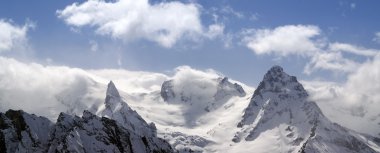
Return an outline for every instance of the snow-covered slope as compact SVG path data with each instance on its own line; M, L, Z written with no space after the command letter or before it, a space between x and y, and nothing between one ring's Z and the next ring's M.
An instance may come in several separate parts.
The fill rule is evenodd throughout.
M84 111L82 117L72 116L62 113L60 115L56 124L50 134L51 136L50 145L47 152L111 152L109 153L118 152L139 152L143 153L164 152L173 152L170 145L164 141L154 136L147 137L139 135L139 134L124 127L116 121L105 117L99 117L88 111Z
M0 113L0 152L6 152L10 153L19 152L34 152L39 153L44 152L48 146L49 140L49 132L48 132L53 125L48 119L43 117L39 117L20 111L9 110L5 113Z
M234 128L233 122L237 121L240 115L240 111L236 111L243 109L246 103L246 92L240 84L234 81L232 82L226 77L214 76L216 77L204 78L199 78L195 77L189 80L185 85L179 82L178 78L174 78L163 83L160 94L164 100L163 104L178 108L181 113L167 114L168 118L178 118L182 121L176 123L164 121L163 124L159 124L159 134L171 143L174 147L182 152L186 152L190 150L197 151L211 152L213 146L224 143L225 139L219 139L219 133L226 129L224 126ZM250 91L250 88L245 88Z
M242 87L242 86L236 83L231 83L226 76L223 78L217 78L208 80L210 84L209 86L202 84L202 82L195 82L191 85L192 87L177 85L176 82L178 80L169 80L164 82L162 86L160 94L164 101L170 104L181 105L186 116L186 122L191 126L190 124L195 124L196 120L201 116L209 112L217 109L225 104L230 98L235 97L243 97L247 94Z

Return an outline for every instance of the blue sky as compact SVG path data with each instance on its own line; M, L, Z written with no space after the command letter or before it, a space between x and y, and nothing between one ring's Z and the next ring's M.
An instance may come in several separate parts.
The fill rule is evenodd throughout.
M102 33L96 32L102 25L119 21L117 18L94 18L92 22L69 21L70 18L82 12L75 10L67 10L66 8L76 2L76 8L86 5L89 1L28 1L14 0L12 1L3 1L0 7L0 19L5 22L17 27L29 25L26 36L28 49L8 49L0 54L24 60L29 60L48 65L63 65L88 69L119 68L166 73L181 65L187 65L199 69L214 69L230 77L251 85L257 85L268 68L275 64L283 66L289 73L295 75L304 80L318 80L342 82L358 67L365 62L372 60L380 47L380 39L376 35L380 30L379 9L380 1L321 1L317 0L309 1L289 0L285 1L243 0L239 1L225 0L162 1L158 0L150 1L145 5L152 6L162 6L166 4L181 4L172 6L174 11L162 12L149 12L143 15L164 19L173 16L180 20L184 16L199 17L189 24L180 27L186 34L175 37L175 41L166 46L161 43L161 37L155 35L168 29L176 22L170 22L152 33L146 32L117 33L118 26L125 26L123 23L109 27L108 31ZM135 19L138 23L149 28L160 23L160 19L141 20ZM289 36L289 40L296 40L285 44L275 41L289 30L294 30L285 36L301 33L299 35ZM181 9L177 13L175 8L181 6L185 8L195 7L195 11ZM259 48L266 44L279 47L268 47L259 54ZM117 1L105 1L98 4L113 4L119 8ZM311 43L316 49L305 48L300 44ZM332 58L325 63L317 63L327 55ZM223 29L218 31L209 30L212 25ZM314 66L307 74L305 68L308 64ZM87 7L87 15L94 15L91 8ZM109 16L119 17L106 9L99 11L110 12ZM114 13L128 15L128 10ZM142 30L135 26L131 31ZM362 55L362 53L369 50L370 54ZM199 19L200 28L196 28ZM252 47L247 46L251 41ZM60 12L66 10L67 14Z

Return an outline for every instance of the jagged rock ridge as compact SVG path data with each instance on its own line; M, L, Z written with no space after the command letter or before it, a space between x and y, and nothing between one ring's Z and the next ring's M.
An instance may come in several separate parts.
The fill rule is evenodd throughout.
M98 110L97 115L102 116L116 120L126 128L140 135L145 136L152 136L156 135L156 128L154 124L155 123L152 123L148 124L136 111L131 109L126 102L124 102L119 93L113 82L111 81L108 85L106 96L105 100L104 107L102 107Z
M31 115L24 112L20 110L18 111L13 110L9 110L5 113L0 113L0 152L11 152L9 153L18 152L45 152L49 142L49 132L48 132L53 125L47 118L42 117L38 117L35 115Z
M33 115L26 113L21 110L18 111L10 110L5 113L0 113L0 152L6 152L10 153L17 152L84 152L122 152L130 153L134 152L143 153L169 153L174 151L166 141L157 137L156 130L154 124L148 124L122 100L113 82L109 82L105 104L106 109L101 112L106 117L99 117L88 111L84 111L82 117L73 116L63 113L60 114L55 124L51 122L46 118Z

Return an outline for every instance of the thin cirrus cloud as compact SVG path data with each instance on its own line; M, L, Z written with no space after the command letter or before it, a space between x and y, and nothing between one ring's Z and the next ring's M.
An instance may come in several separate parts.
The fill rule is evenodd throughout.
M21 62L12 58L0 57L0 112L10 109L22 109L29 112L45 116L54 121L61 111L72 114L81 114L84 110L95 109L104 102L104 98L106 90L106 84L111 80L117 84L122 94L127 93L128 97L135 95L141 98L141 94L153 93L159 93L163 82L170 79L174 80L176 94L182 91L185 96L196 95L205 99L212 98L216 91L217 84L216 79L221 76L214 70L203 71L194 69L188 66L180 66L173 71L175 75L169 76L161 73L157 73L140 71L133 71L118 69L102 69L86 70L78 68L73 68L65 66L46 66L36 63L29 63Z
M57 10L57 14L59 18L64 20L66 24L75 27L83 27L85 26L94 27L97 34L104 35L123 40L130 40L143 39L155 42L164 47L170 48L178 41L182 38L196 40L195 38L200 37L213 38L217 35L220 34L223 27L210 26L210 32L202 25L200 17L200 9L198 5L193 3L171 2L161 2L156 4L152 4L147 0L136 0L132 1L126 0L119 0L111 2L93 0L89 0L80 4L74 3L66 7L62 10Z
M376 32L375 34L375 38L374 36L373 41L379 43L380 45L380 32Z
M17 25L10 21L4 19L0 19L0 53L3 52L9 51L20 48L25 47L26 47L27 43L27 33L30 28L34 27L35 26L31 23L27 23L23 25Z
M342 52L346 52L358 55L365 56L375 56L379 51L380 50L373 49L369 49L344 43L333 43L329 44L329 50L333 51Z
M258 55L271 54L280 57L285 57L293 55L298 55L311 59L306 65L304 69L304 73L309 74L318 70L326 70L338 72L344 72L349 73L354 71L360 64L360 63L345 56L344 53L349 53L358 56L362 56L372 58L378 54L380 50L373 49L369 49L351 44L335 42L336 43L330 43L322 36L322 32L318 26L312 25L283 25L285 26L280 26L273 29L250 29L243 32L243 41L248 48Z

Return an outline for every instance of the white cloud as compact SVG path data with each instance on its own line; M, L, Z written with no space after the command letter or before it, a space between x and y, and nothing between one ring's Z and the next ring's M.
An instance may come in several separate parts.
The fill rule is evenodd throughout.
M223 36L224 35L224 31L225 27L223 24L211 24L213 25L209 25L208 32L207 31L206 35L209 39L213 39L219 36Z
M13 59L0 57L0 107L1 111L5 111L8 109L23 109L26 111L49 117L51 119L55 120L59 113L59 112L80 113L85 109L89 109L91 105L105 98L103 96L97 100L87 99L92 98L97 96L95 95L90 96L93 89L89 86L96 86L96 83L85 74L87 73L79 69L74 69L66 67L46 66L34 63L22 63ZM86 103L82 102L84 101L89 101Z
M68 24L77 27L89 26L96 28L96 33L103 35L109 35L115 38L126 40L137 39L144 39L156 42L165 47L171 47L180 39L185 37L193 40L198 35L202 35L205 31L201 23L199 6L193 3L186 4L181 2L174 1L168 2L163 2L152 4L147 0L136 0L132 1L128 0L118 0L110 2L99 0L90 0L80 4L75 3L66 7L65 9L57 11L58 16Z
M301 80L303 81L300 81L310 95L310 99L315 101L318 102L326 102L332 99L337 98L337 93L341 91L336 91L341 88L339 88L339 84L334 82L319 81L317 80L311 81L307 81Z
M360 65L357 62L347 59L342 56L340 52L317 52L311 57L311 61L305 66L304 71L306 74L310 74L315 71L318 70L328 70L338 72L351 72L355 70Z
M117 84L119 89L131 93L139 93L150 92L158 90L162 89L161 88L162 83L166 80L168 80L169 77L165 75L160 73L156 73L139 71L130 71L122 69L102 69L98 70L88 70L86 71L96 76L98 76L106 79L104 83L106 83L107 80L111 80Z
M184 92L183 93L183 95L187 97L193 97L193 95L196 95L202 99L201 102L203 102L209 100L216 92L217 81L212 80L221 77L212 72L205 72L193 69L187 66L182 66L177 68L176 67L176 72L174 76L173 75L174 85L174 90L178 93Z
M350 44L342 43L332 43L330 44L328 49L332 51L341 52L347 52L352 53L357 55L368 56L374 56L378 53L380 52L379 50L373 49L369 49L362 47L355 46Z
M375 33L375 38L374 36L373 41L379 43L380 45L380 32L376 32L378 33Z
M372 103L376 103L378 107L374 110L379 110L380 108L380 83L379 85L380 79L380 54L378 54L373 60L365 63L360 66L353 74L349 75L348 80L345 86L344 86L346 90L346 93L351 93L346 95L345 101L348 101L360 103L360 105L369 105Z
M350 44L335 42L337 43L330 43L325 47L321 47L319 51L315 53L310 56L310 62L307 63L304 69L304 73L309 74L317 70L328 70L337 73L345 72L343 73L350 73L356 71L357 69L362 63L349 58L344 56L343 53L350 53L357 56L362 56L367 57L370 59L374 58L380 51L376 49L370 49Z
M106 86L109 80L113 80L122 93L124 91L130 94L135 94L147 93L159 90L163 82L169 78L166 75L157 73L130 71L120 69L86 70L61 66L46 66L36 63L24 63L11 58L0 57L0 113L10 109L22 109L25 111L45 116L54 121L60 112L80 115L85 109L89 110L93 110L103 103L105 98Z
M253 34L249 34L244 37L242 41L246 42L247 47L253 51L257 54L261 55L262 54L274 54L282 56L286 56L291 54L302 55L306 55L314 53L318 50L318 42L314 38L320 34L320 30L317 26L309 25L284 25L286 26L281 26L274 29L261 29L255 30Z
M0 53L5 51L9 51L17 48L21 48L26 46L27 44L27 33L30 28L34 27L34 25L30 23L26 23L26 24L21 26L17 25L16 25L11 21L7 21L3 19L0 19Z
M358 56L364 56L370 59L380 52L380 50L374 49L370 49L350 44L337 42L329 43L325 37L321 36L322 32L317 26L309 25L286 25L271 29L247 29L242 32L243 38L243 43L250 49L258 55L267 54L273 54L276 56L281 57L293 55L299 55L311 59L306 65L304 69L304 73L309 74L318 70L327 70L335 72L340 72L349 73L355 71L356 69L361 63L352 59L352 56L347 57L344 53L349 53Z
M380 117L379 108L380 110L380 97L379 93L380 89L380 69L380 53L371 60L359 65L353 72L348 75L347 81L342 83L324 82L322 81L314 82L302 82L307 90L311 94L311 99L316 101L328 117L343 125L358 131L376 135L380 133L379 129Z

